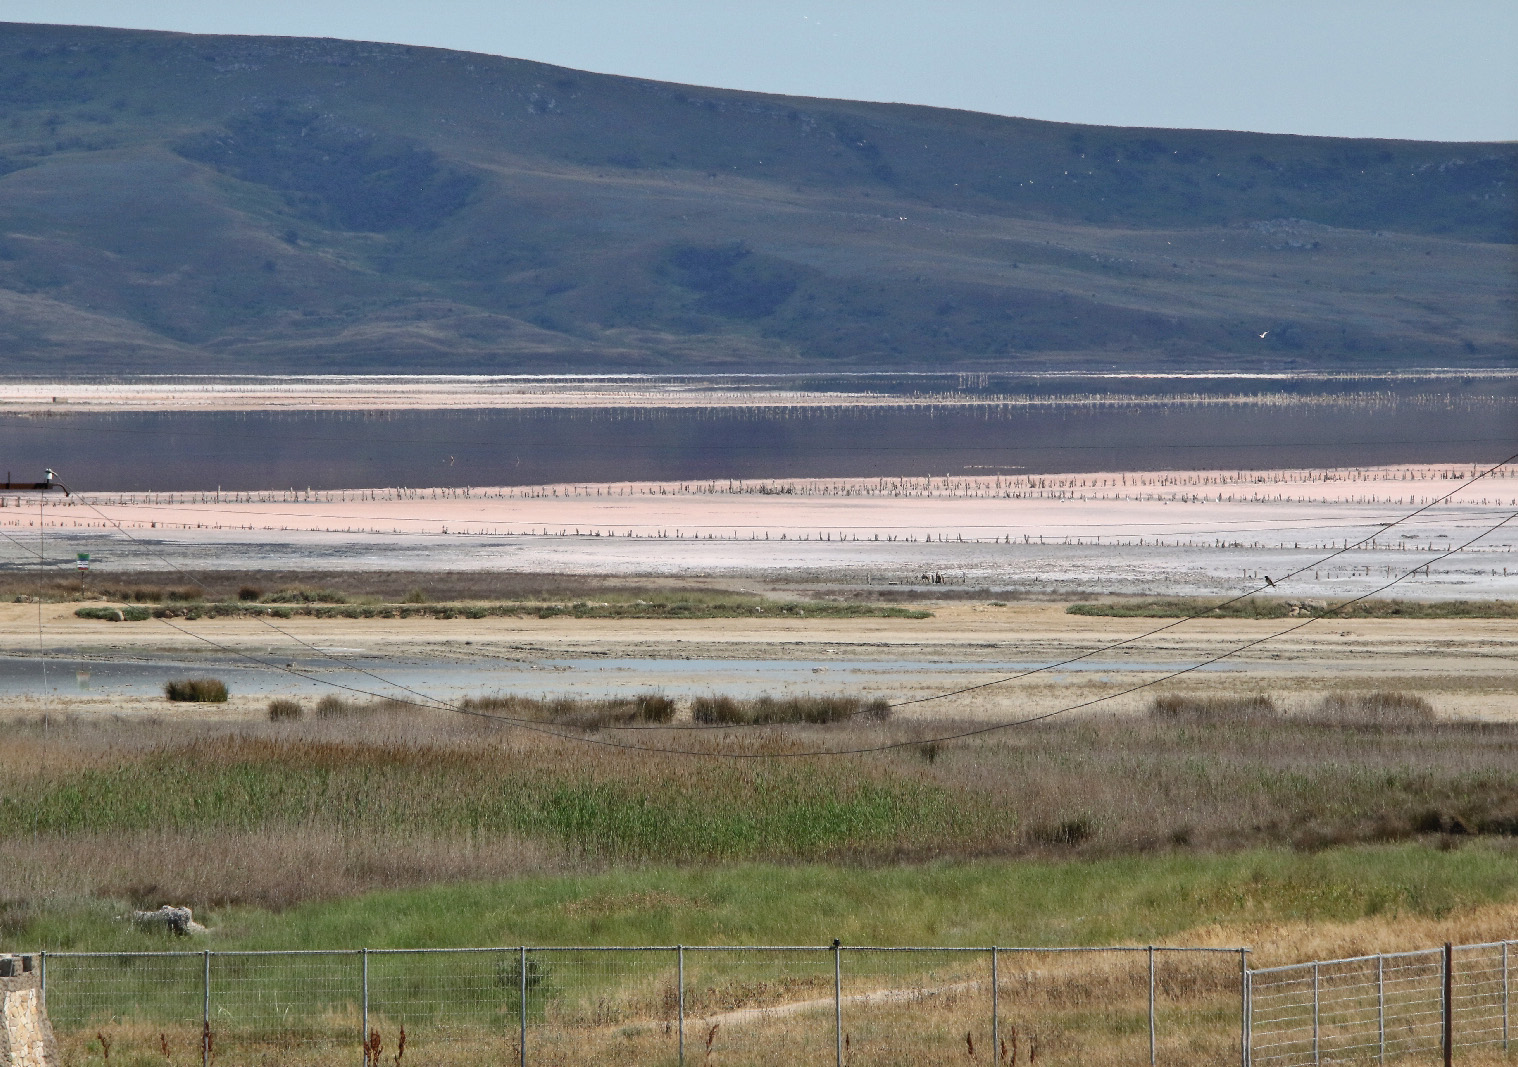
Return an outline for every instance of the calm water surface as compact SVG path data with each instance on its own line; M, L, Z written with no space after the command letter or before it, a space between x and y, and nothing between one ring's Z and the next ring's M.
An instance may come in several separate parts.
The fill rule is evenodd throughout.
M785 384L894 394L898 405L798 407L625 408L336 412L227 412L0 415L0 467L27 481L52 466L71 487L96 491L502 485L631 480L946 475L1172 469L1313 467L1425 462L1494 462L1518 448L1518 378L1304 381L1215 379L1161 383L1140 379L1049 380L945 377L859 381L839 378ZM912 395L937 392L972 398L1020 395L1024 402L942 406L914 402Z

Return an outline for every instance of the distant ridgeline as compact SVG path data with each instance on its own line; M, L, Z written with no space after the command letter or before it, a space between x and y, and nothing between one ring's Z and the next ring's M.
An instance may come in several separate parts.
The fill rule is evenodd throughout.
M412 370L496 371L942 368L1061 369L1352 369L1518 365L1514 320L1518 147L1077 126L919 107L777 97L595 75L516 60L440 50L326 40L202 36L0 23L0 373L85 373L101 371Z

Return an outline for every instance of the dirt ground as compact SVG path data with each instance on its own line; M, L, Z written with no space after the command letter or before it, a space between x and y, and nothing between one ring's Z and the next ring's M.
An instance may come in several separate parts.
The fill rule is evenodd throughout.
M1090 654L1088 658L966 694L900 706L898 716L991 722L1092 702L1080 714L1135 713L1158 692L1269 693L1287 709L1304 708L1330 690L1396 689L1424 694L1445 718L1518 720L1518 627L1506 620L1322 620L1269 641L1301 620L1198 620L1171 627L1172 620L1074 616L1056 602L927 601L933 618L650 620L535 618L369 620L293 618L269 624L246 618L118 623L76 619L71 605L0 604L0 682L10 716L68 709L114 715L186 713L162 698L161 683L168 678L210 673L226 679L234 695L226 705L198 705L200 715L261 716L271 696L374 693L424 701L494 691L598 696L658 689L680 697L705 692L846 692L908 702ZM52 671L47 689L36 684L40 621L40 639ZM125 664L137 671L132 685L112 687L111 672ZM1235 655L1177 677L1168 676L1242 647Z

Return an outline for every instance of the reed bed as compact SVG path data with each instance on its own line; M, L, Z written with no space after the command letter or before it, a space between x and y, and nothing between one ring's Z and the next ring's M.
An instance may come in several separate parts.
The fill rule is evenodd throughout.
M284 903L375 886L414 885L511 869L527 842L534 861L582 865L824 861L866 866L912 860L1037 855L1098 857L1279 845L1313 849L1336 844L1518 835L1518 727L1438 722L1398 710L1394 728L1352 709L1417 706L1372 694L1315 704L1351 712L1243 716L1211 712L1057 721L936 747L930 760L917 740L927 731L951 733L956 724L850 718L844 722L694 730L658 721L669 711L654 695L569 708L511 698L492 705L571 733L638 724L640 731L587 736L691 753L631 751L516 729L509 723L395 704L351 706L331 697L304 718L234 724L171 720L122 724L54 716L44 745L41 725L17 724L0 743L0 839L68 842L157 839L191 842L312 839L308 876L290 883L286 866L218 862L194 867L155 863L143 880L171 898L181 888L201 899ZM32 890L7 884L0 896L20 904L48 883L91 895L128 889L130 863L106 864L71 845L38 854ZM434 839L448 859L386 859L401 843ZM874 755L818 757L803 752L902 744ZM363 841L372 851L368 866L355 860ZM783 760L736 758L761 753L788 754Z

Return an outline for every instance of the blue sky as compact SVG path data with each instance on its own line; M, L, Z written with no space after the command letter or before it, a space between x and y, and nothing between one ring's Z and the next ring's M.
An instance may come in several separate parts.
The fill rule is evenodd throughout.
M268 0L236 4L210 0L0 0L0 20L121 26L212 33L334 36L447 47L532 59L595 71L777 93L920 103L1044 119L1102 124L1243 129L1273 132L1450 140L1518 140L1518 0L866 0L644 0L638 3L609 0Z

